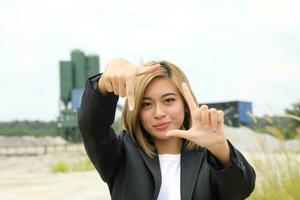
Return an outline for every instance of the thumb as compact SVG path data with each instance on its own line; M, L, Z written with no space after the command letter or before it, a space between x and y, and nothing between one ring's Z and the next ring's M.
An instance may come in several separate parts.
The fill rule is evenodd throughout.
M146 67L140 67L138 70L136 75L138 76L141 75L149 73L152 73L159 69L161 66L159 63L156 64L152 66Z
M188 137L187 131L183 130L173 130L169 131L165 134L168 136L177 137L187 139L187 135Z

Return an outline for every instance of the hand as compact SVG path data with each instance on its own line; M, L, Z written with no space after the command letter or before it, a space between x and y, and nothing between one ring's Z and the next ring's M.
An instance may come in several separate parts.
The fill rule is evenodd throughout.
M203 105L199 108L198 104L194 100L192 95L186 83L182 83L183 95L190 109L191 115L192 124L189 130L172 130L167 133L168 136L173 136L183 138L193 142L203 147L210 148L219 147L221 146L226 148L227 143L224 132L224 115L223 111L212 108L208 109L208 105Z
M230 161L230 149L224 134L224 115L223 111L214 109L215 108L208 109L207 105L203 105L199 108L198 104L194 100L192 95L186 83L182 83L183 95L189 107L191 114L192 125L189 130L172 130L167 133L168 136L173 136L183 138L208 149L220 162L223 167L227 166Z
M146 67L129 63L126 59L118 58L110 61L108 63L105 71L98 82L100 93L112 92L116 95L127 98L129 107L129 110L133 110L135 105L134 98L134 78L137 76L148 73L151 73L160 68L160 64L156 64L150 67Z

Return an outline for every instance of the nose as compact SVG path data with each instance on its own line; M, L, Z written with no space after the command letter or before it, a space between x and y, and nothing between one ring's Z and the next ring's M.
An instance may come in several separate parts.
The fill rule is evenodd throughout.
M160 119L164 117L165 117L166 114L162 107L163 106L157 105L156 104L153 115L155 119Z

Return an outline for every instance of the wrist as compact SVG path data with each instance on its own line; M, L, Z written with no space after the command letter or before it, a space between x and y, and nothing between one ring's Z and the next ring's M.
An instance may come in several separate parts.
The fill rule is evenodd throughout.
M226 148L228 145L226 138L225 141L214 145L212 145L206 148L210 151L213 152L221 151L225 149L226 149Z
M216 157L223 167L227 166L230 162L230 148L226 139L223 143L218 144L211 146L207 148L210 152L212 154Z

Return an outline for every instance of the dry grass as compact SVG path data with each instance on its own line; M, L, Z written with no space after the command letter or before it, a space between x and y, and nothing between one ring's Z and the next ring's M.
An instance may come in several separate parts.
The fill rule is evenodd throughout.
M282 146L280 153L269 153L266 151L260 154L256 154L248 155L249 160L253 164L257 174L257 178L256 187L253 193L249 198L251 200L272 200L276 199L283 200L300 200L300 156L299 152L297 153L293 153L286 151L283 145L283 140L284 136L279 130L273 127L267 127L270 133L282 142ZM296 120L300 120L300 117L288 115L290 116L285 116ZM264 150L265 145L262 141L258 141L258 142Z

